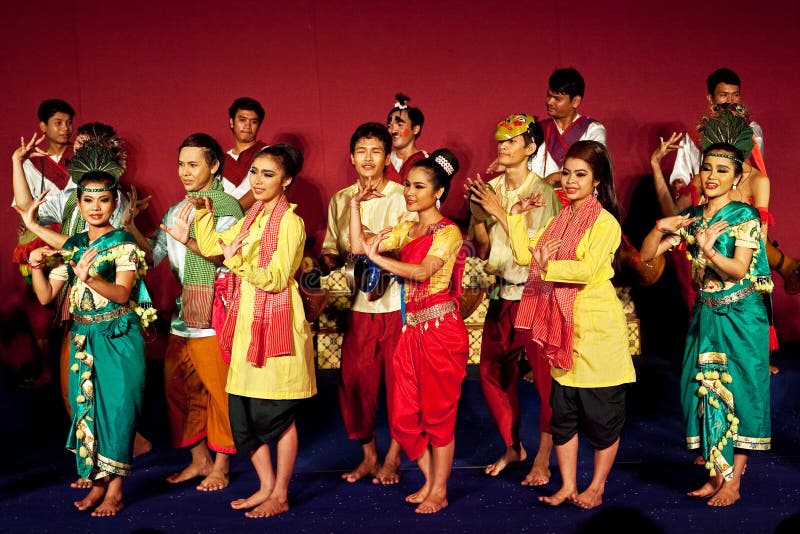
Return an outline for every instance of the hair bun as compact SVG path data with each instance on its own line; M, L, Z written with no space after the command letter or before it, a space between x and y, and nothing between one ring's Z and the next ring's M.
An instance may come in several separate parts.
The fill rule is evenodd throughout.
M410 97L402 93L396 93L395 98L397 102L393 105L397 109L407 109L408 107L407 103L412 99Z
M440 149L435 151L429 156L436 166L437 165L450 179L459 169L459 162L453 153L447 149Z

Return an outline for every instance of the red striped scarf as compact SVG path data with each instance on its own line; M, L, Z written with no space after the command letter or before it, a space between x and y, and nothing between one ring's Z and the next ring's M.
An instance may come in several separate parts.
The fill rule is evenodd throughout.
M268 357L292 355L292 330L289 286L278 292L269 292L256 287L251 330L251 341L248 349L246 361L257 367L263 367ZM289 208L285 195L281 195L271 213L260 240L258 267L263 269L268 266L277 247L280 221ZM232 297L219 344L224 351L232 351L233 337L241 300L241 279L237 276L228 276L228 283L234 286L228 289ZM247 231L263 208L263 202L257 200L249 210L244 219L241 231Z
M569 370L573 364L572 356L574 325L574 302L578 288L576 284L546 282L542 279L541 270L537 262L532 259L529 274L515 321L515 327L530 330L532 340L542 348L541 355L546 358L552 366ZM585 233L595 222L602 208L594 196L590 195L578 209L570 219L571 209L563 209L548 226L538 241L535 250L540 249L543 244L553 239L563 239L562 244L551 259L556 260L577 260L576 248Z

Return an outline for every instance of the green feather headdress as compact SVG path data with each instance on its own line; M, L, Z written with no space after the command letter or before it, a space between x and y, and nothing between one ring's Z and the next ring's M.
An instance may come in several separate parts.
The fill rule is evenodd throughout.
M745 109L737 105L733 107L714 106L710 115L702 118L698 127L701 147L703 151L715 143L726 143L732 145L743 153L745 160L749 157L754 147L753 132L749 125L747 113Z
M85 141L82 145L74 154L69 163L69 171L73 181L77 184L86 173L94 171L102 171L110 173L117 181L125 170L127 155L118 138L93 138Z

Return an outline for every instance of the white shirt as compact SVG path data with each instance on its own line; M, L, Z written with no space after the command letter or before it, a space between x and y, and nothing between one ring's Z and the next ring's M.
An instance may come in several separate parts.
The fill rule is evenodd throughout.
M553 173L561 170L561 167L555 162L546 149L546 138L533 157L529 160L528 168L538 175L544 178ZM591 140L606 144L606 130L603 124L598 121L593 120L589 125L585 133L579 140ZM577 114L573 123L582 115ZM559 128L559 132L563 134L563 130Z

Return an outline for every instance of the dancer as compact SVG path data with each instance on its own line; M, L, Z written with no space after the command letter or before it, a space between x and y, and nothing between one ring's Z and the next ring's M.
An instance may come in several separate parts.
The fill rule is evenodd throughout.
M385 174L388 179L399 183L404 184L409 171L416 162L428 157L427 153L416 146L416 141L421 134L424 121L424 116L421 109L407 105L411 98L399 92L395 97L396 101L388 115L386 125L392 139L392 148Z
M400 312L400 293L398 283L392 279L379 299L369 300L365 292L357 290L348 318L348 328L344 331L341 355L341 379L339 387L339 401L348 438L360 440L363 459L356 468L342 475L343 479L352 483L370 475L374 484L396 484L400 478L400 447L393 439L382 464L379 460L375 436L379 389L383 374L389 391L391 377L388 362L395 347L402 326ZM350 158L358 177L357 182L335 193L329 203L326 235L322 247L321 265L326 271L341 266L344 259L351 253L349 236L351 211L350 202L359 190L374 188L381 196L361 204L360 221L373 233L417 216L406 212L402 186L386 179L384 174L392 139L385 126L379 123L366 123L357 127L350 140Z
M222 182L225 192L237 198L242 206L243 210L247 210L254 201L249 182L247 178L253 159L266 144L257 137L265 117L265 111L263 107L257 100L247 97L239 97L229 107L229 124L233 138L234 146L225 155L223 166L225 173Z
M221 182L223 154L220 145L208 134L196 133L187 137L178 148L178 174L187 196L168 209L158 230L151 241L147 240L131 222L127 227L156 265L166 258L174 274L181 284L181 292L171 324L164 361L164 372L167 406L173 447L189 448L191 459L189 466L167 477L167 483L176 484L202 477L196 488L201 491L218 491L229 485L229 455L235 453L228 412L228 397L225 391L228 369L213 323L212 312L216 278L222 260L221 255L204 255L199 249L191 222L194 206L192 199L209 197L213 202L213 218L217 231L223 231L233 226L243 215L240 206L234 197L225 193ZM216 452L213 461L210 450Z
M688 449L699 449L711 478L698 489L689 493L691 497L706 498L710 506L729 506L740 498L741 481L749 450L767 450L771 447L770 420L769 323L763 293L770 293L772 285L764 244L761 220L758 210L750 205L732 200L734 185L743 177L743 163L753 143L751 134L733 138L736 144L725 142L706 145L699 177L705 201L677 215L660 219L645 239L641 252L645 260L661 254L684 241L691 256L693 278L699 287L688 332L681 379L681 397Z
M530 236L534 235L560 208L560 203L551 185L535 173L528 170L528 161L539 151L543 140L541 128L531 115L514 113L499 123L494 136L497 142L498 160L506 171L489 182L490 192L479 178L468 180L467 187L476 202L480 203L493 216L485 220L472 219L472 229L479 257L486 259L485 270L495 276L496 284L489 292L490 299L482 334L480 365L481 384L489 409L506 447L502 456L484 469L487 475L496 476L511 463L524 461L528 457L519 434L521 420L518 396L519 357L525 353L530 363L541 404L539 423L540 435L539 448L530 471L523 481L522 485L544 485L550 478L549 462L552 445L549 402L550 386L549 366L534 355L535 347L527 343L529 336L515 330L514 326L525 281L528 276L528 268L515 263L508 234L497 221L505 218L519 203L535 198L539 200L542 208L525 212L524 223Z
M216 232L212 212L212 201L206 197L191 198L197 210L194 225L200 250L207 257L223 253L226 265L235 276L229 278L229 293L228 313L221 337L222 349L232 351L226 389L229 395L231 425L238 452L249 454L260 483L259 489L249 497L232 501L233 509L251 509L244 514L252 518L273 516L289 510L288 487L297 454L298 438L294 416L301 400L317 393L310 325L306 322L297 282L293 277L301 262L305 240L304 223L287 200L284 192L292 183L302 168L303 156L290 145L280 144L265 148L254 158L249 177L255 201L244 218L225 232ZM269 445L277 441L277 469L273 469Z
M130 475L136 420L141 409L145 374L144 341L139 323L141 318L149 322L155 314L146 290L140 280L146 267L143 253L137 248L131 235L112 226L110 220L117 203L117 179L109 173L94 171L86 174L78 182L78 208L88 226L87 230L70 237L61 251L46 246L34 250L30 257L34 289L42 305L52 301L66 284L69 288L69 308L72 315L69 388L72 420L66 446L75 452L79 477L93 481L88 495L74 504L80 511L96 506L92 516L115 516L122 508L122 477ZM69 263L59 262L46 278L42 271L43 263L60 259Z
M440 214L440 204L446 198L453 175L458 171L458 161L449 150L440 149L412 166L404 190L408 210L418 213L419 222L407 221L373 235L365 232L361 223L361 203L382 196L374 187L361 188L351 201L350 237L353 253L365 253L376 264L402 278L405 308L404 327L390 361L393 378L390 384L389 404L391 433L409 457L416 461L425 478L425 483L418 491L406 497L406 501L418 505L415 512L426 514L438 512L447 505L447 483L451 470L455 445L454 438L457 405L469 355L468 335L458 309L464 263L459 254L462 242L460 229ZM399 260L381 253L399 249Z
M604 145L595 141L579 141L571 146L565 157L561 180L569 205L547 224L533 239L529 239L522 213L535 207L534 203L521 204L519 213L498 220L508 228L516 261L531 268L514 326L530 331L531 340L539 346L539 357L546 358L552 366L551 427L563 486L553 495L539 498L553 507L567 500L586 510L601 505L605 485L619 447L621 430L625 420L626 385L635 381L635 373L628 346L625 314L610 279L615 275L612 263L621 238L610 158ZM578 430L581 426L594 450L594 474L589 486L579 494L577 487Z

